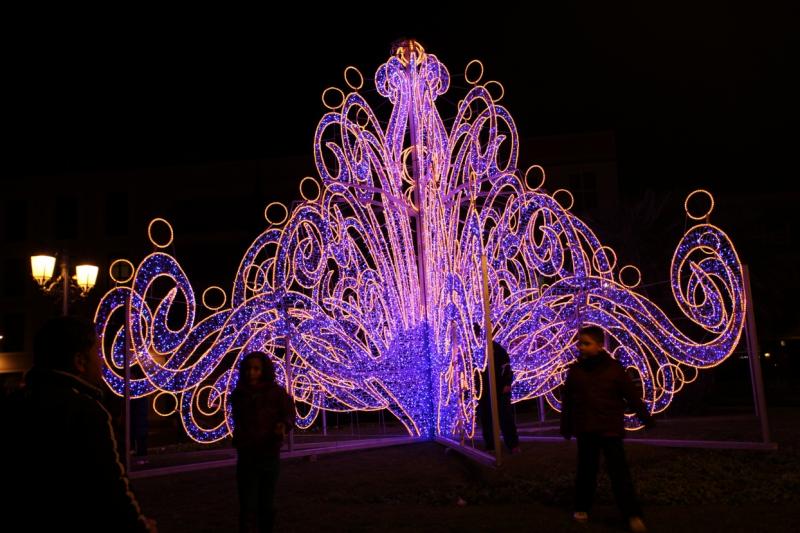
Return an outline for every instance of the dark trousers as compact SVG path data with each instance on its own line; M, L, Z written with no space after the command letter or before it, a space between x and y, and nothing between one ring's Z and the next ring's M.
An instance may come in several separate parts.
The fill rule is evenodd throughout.
M596 487L600 456L601 450L605 457L606 467L617 504L624 517L641 516L641 509L637 501L625 456L622 439L618 437L609 437L598 434L588 433L577 436L578 454L578 463L576 481L576 511L588 512L591 508Z
M518 446L519 441L516 426L514 420L514 416L510 393L502 393L498 395L498 404L499 424L505 445L510 450ZM488 389L481 399L479 405L479 412L484 442L486 449L493 449L494 447L491 404Z
M251 454L239 452L237 463L236 473L240 507L240 532L269 532L273 531L275 515L274 504L274 495L279 469L279 455Z

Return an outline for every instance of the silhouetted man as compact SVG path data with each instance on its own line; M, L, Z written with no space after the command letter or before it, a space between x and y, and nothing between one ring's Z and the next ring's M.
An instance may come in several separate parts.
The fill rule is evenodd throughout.
M128 485L128 481L119 457L109 414L101 403L102 363L93 323L74 317L59 317L48 322L36 335L34 346L34 366L25 376L25 387L13 395L7 406L6 416L9 439L4 443L3 459L9 463L5 485L12 490L10 505L4 519L18 524L9 531L115 531L140 532L155 531L155 523L142 516L137 502Z

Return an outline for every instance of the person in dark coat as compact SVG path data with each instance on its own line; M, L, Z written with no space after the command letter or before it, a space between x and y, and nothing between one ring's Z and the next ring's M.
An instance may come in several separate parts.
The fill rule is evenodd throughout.
M641 509L637 501L625 456L622 441L625 433L624 418L626 407L633 410L647 427L652 427L653 421L635 385L621 364L610 356L603 348L605 338L603 330L595 325L579 329L578 348L581 356L569 369L562 393L561 434L567 441L573 436L577 436L578 458L574 519L578 521L587 521L596 487L600 453L605 455L607 469L617 504L633 531L645 531Z
M495 379L498 404L499 424L505 445L511 453L519 453L519 442L511 400L511 389L513 381L513 371L508 353L500 344L493 340L492 344L494 356ZM481 374L483 386L482 393L478 403L478 412L480 419L484 444L487 451L494 451L494 439L490 393L488 386L489 382L489 370L488 365ZM481 327L475 322L473 326L476 336L481 337Z
M71 317L59 317L46 323L36 335L34 345L34 367L25 375L25 386L11 397L3 417L9 432L3 443L4 476L11 491L8 510L3 519L13 524L7 531L99 531L156 532L155 522L144 517L131 490L119 456L109 413L102 404L102 361L93 324L87 320Z
M275 382L275 371L271 360L264 352L251 352L240 361L238 383L231 396L233 421L233 445L237 450L237 462L236 473L240 507L240 532L264 531L273 531L275 517L274 504L274 495L279 469L279 454L284 437L293 426L295 412L292 400L285 390Z

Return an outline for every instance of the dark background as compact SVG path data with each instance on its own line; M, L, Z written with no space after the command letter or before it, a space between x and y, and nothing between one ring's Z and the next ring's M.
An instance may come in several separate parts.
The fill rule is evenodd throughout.
M76 11L28 13L8 20L12 37L6 49L5 126L11 134L3 164L6 175L20 176L191 163L309 153L315 126L321 115L320 93L329 85L340 85L343 67L352 63L369 75L388 57L391 41L404 36L416 38L450 68L454 87L464 86L463 67L474 57L486 64L486 79L500 80L506 87L505 105L513 112L521 137L613 129L617 137L620 180L624 191L647 187L670 189L688 184L715 188L796 188L793 154L798 137L797 10L792 6L739 7L705 2L690 7L585 5L557 7L411 8L399 15L377 14L375 5L360 11L332 4L312 18L312 9L250 12ZM359 16L372 13L370 22Z
M316 124L325 111L319 96L328 85L342 86L343 67L355 64L368 77L388 58L393 40L412 36L449 66L453 101L466 92L463 69L473 57L483 60L487 78L501 81L506 89L503 103L511 112L522 138L609 131L614 135L623 218L589 221L600 237L617 249L621 260L659 269L656 282L667 278L670 257L683 228L682 212L685 195L700 186L712 190L718 199L713 222L729 232L744 262L751 265L760 339L765 350L791 347L800 338L798 240L796 148L799 138L797 10L791 3L749 6L705 2L692 6L599 4L517 7L488 4L472 8L387 5L282 6L247 12L145 10L49 10L8 15L4 66L4 125L7 133L2 168L10 191L42 176L81 177L80 188L104 188L103 172L262 160L296 155L307 159L310 173L312 144ZM191 182L186 186L210 188L204 214L194 216L197 205L173 201L172 221L219 239L205 247L222 259L203 263L174 249L194 283L228 285L247 244L262 228L263 191L271 200L295 200L300 175L276 173L251 194L251 204L215 208L213 190L225 184ZM253 230L242 242L226 240L216 221ZM650 286L647 296L670 299L666 286ZM123 250L135 263L144 251L130 246ZM658 211L645 226L640 214ZM377 103L368 78L365 95ZM141 238L143 228L126 228ZM523 160L536 160L536 154L522 154Z

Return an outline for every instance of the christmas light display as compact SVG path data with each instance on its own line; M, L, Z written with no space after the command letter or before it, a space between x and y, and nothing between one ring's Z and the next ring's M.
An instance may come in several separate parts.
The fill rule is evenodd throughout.
M588 226L569 211L574 200L567 190L546 193L544 170L536 165L522 175L517 169L518 139L512 116L499 103L504 89L498 82L481 83L484 65L471 61L464 74L472 88L458 104L453 125L446 127L435 104L449 88L451 75L442 63L414 42L406 42L374 74L375 88L393 107L384 126L359 91L365 79L354 66L343 73L350 92L332 87L322 95L329 112L319 121L313 152L319 177L301 180L303 202L291 209L273 202L264 212L269 225L245 253L229 295L219 287L207 288L200 297L209 314L197 321L195 293L176 259L160 250L140 262L132 279L107 292L96 311L96 324L103 341L106 383L119 395L124 391L124 350L127 337L136 378L131 381L131 397L152 396L170 408L159 407L159 414L179 412L188 435L200 442L215 442L231 433L229 395L236 383L239 357L258 349L275 358L278 380L296 399L298 426L310 427L321 410L345 412L389 409L413 436L473 436L477 399L486 391L479 374L486 365L483 339L474 334L472 323L483 324L481 255L487 255L493 337L509 351L514 371L513 402L543 396L558 410L558 390L569 364L577 358L576 335L580 325L598 324L608 333L610 353L641 378L644 399L652 412L664 411L677 391L701 369L720 363L734 350L742 330L745 306L741 265L730 239L707 221L688 229L675 250L670 273L673 293L681 311L705 333L697 342L677 328L657 306L635 291L642 274L630 264L618 269L613 249L603 246ZM172 243L172 229L164 219L154 219L147 232L159 250ZM169 242L153 240L154 226L166 225ZM156 283L172 286L165 295L155 293ZM640 426L633 414L625 421L631 430ZM709 212L694 216L685 205L691 219L706 220ZM171 317L180 310L179 327Z

